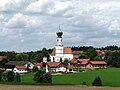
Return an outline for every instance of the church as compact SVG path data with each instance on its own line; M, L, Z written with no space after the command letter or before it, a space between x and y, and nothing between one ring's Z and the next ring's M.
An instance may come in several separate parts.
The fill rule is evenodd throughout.
M55 48L53 48L53 50L50 56L51 62L61 62L62 61L63 62L65 60L71 61L69 60L73 59L73 53L71 49L71 48L64 47L64 45L62 43L62 39L63 33L60 29L59 27L59 31L55 34L57 35L56 44Z

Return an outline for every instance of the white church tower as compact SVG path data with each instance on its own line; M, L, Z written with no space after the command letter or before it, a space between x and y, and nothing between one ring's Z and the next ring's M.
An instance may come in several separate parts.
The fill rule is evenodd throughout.
M55 33L57 34L56 47L55 46L56 50L55 48L56 52L55 50L56 54L55 57L56 55L55 62L60 62L60 60L63 60L64 54L64 47L62 43L62 39L63 31L62 33L59 26L59 32Z
M73 58L73 53L71 49L72 48L67 48L63 46L62 41L62 37L63 33L60 29L60 28L59 26L59 30L56 34L57 36L56 40L56 44L55 49L54 47L50 56L51 62L61 62L62 61L63 62L66 58L68 60L72 60Z

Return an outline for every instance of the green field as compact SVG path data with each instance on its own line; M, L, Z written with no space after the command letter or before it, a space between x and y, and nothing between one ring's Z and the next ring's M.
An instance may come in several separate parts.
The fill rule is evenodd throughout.
M114 86L120 87L120 68L108 68L106 69L100 69L92 70L88 70L84 72L80 72L69 74L57 75L53 75L52 85L72 85L70 84L75 85L80 85L83 83L81 82L86 82L87 84L87 85L91 86L92 84L93 79L97 76L101 76L99 77L103 80L102 81L103 86L112 86L116 87ZM21 81L23 81L19 84L26 84L35 85L39 85L37 84L33 81L34 73L32 72L33 73L24 74L26 75L21 75ZM15 84L16 83L12 83L10 84ZM7 83L9 84L11 83Z
M106 69L101 69L93 70L89 70L85 72L81 72L72 74L68 74L60 75L53 76L53 84L82 84L82 82L86 82L88 86L89 85L92 85L92 82L96 76L100 76L100 77L102 81L103 86L120 86L120 68L108 68Z

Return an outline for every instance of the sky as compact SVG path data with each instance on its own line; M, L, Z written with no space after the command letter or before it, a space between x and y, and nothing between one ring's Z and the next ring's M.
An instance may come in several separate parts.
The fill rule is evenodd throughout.
M0 0L0 51L14 51L18 52L33 51L41 50L43 48L54 48L56 43L56 34L59 30L59 25L61 28L61 32L62 30L64 34L63 37L63 43L65 47L76 46L86 46L103 47L109 45L116 45L120 46L120 0Z

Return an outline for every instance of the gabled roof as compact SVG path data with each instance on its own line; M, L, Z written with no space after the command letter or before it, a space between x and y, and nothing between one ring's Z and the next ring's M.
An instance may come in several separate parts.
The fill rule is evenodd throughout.
M51 54L52 55L54 56L56 52L56 49L54 47Z
M54 68L58 67L61 63L62 62L46 62L46 63L49 67Z
M69 61L72 63L77 63L77 59L73 58L73 59Z
M27 69L27 67L25 66L14 66L18 69Z
M95 65L100 64L106 64L104 65L108 64L104 61L90 61L91 64L97 64Z
M73 53L71 49L72 48L64 48L64 54L72 54Z
M14 65L17 66L15 65L19 66L23 66L27 64L28 64L29 61L10 61L4 65Z
M64 54L73 54L72 50L70 49L72 48L66 48L65 46L64 50ZM56 49L54 47L51 54L52 55L54 56L56 53Z
M77 59L78 61L83 62L89 62L91 60L89 59Z
M40 63L32 63L36 66L38 66L42 67L46 64L42 62L38 62Z
M77 60L81 62L81 65L87 65L85 64L89 63L90 59L79 59Z

